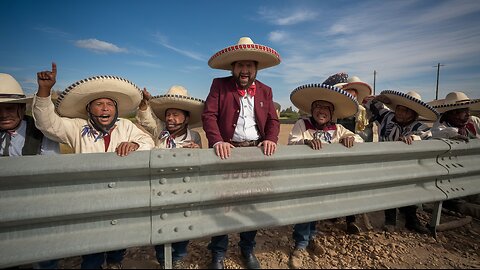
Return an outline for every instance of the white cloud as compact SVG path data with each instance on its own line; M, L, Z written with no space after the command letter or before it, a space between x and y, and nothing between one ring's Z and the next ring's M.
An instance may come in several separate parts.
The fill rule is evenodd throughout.
M87 49L95 52L114 53L123 53L128 52L128 50L123 48L121 48L111 43L110 43L96 39L88 39L84 40L79 40L75 41L75 45L78 47Z
M153 35L155 42L163 46L180 54L199 61L206 61L206 60L201 54L194 52L178 48L168 43L168 39L160 33L157 33Z
M269 8L260 8L258 11L259 16L265 19L272 24L282 26L293 25L312 20L316 18L317 13L313 11L305 9L298 9L294 11L289 9L282 12L280 11L273 10Z
M281 42L287 39L288 34L284 31L274 31L269 33L268 38L271 42Z

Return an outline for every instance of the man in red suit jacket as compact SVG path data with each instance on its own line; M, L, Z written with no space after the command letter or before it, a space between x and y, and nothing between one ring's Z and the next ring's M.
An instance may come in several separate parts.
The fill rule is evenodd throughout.
M228 158L231 154L231 149L237 147L263 147L264 155L273 155L276 150L280 125L273 100L273 96L271 88L256 79L257 71L261 69L280 64L280 57L276 51L268 47L256 44L248 37L240 38L237 45L231 46L219 51L210 58L209 63L210 67L219 69L230 70L233 76L221 78L215 78L212 83L210 91L205 103L204 111L202 115L203 127L208 140L209 146L215 149L215 153L222 159ZM248 269L259 269L260 265L254 253L256 231L241 232L239 244L243 261ZM209 269L223 269L225 256L228 244L228 235L214 236L208 246L212 253L212 262Z

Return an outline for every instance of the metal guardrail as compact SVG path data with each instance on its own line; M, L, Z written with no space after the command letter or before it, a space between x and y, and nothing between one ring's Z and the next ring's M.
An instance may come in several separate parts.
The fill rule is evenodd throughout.
M174 242L249 230L331 218L429 202L440 202L447 199L480 193L480 141L463 143L446 140L418 141L409 146L401 142L370 143L358 144L349 149L339 145L326 145L321 151L315 151L306 146L280 146L274 156L264 156L258 148L235 148L230 159L220 160L211 149L182 149L135 152L124 158L111 153L74 155L24 157L0 159L0 268L50 259L68 257L115 249Z

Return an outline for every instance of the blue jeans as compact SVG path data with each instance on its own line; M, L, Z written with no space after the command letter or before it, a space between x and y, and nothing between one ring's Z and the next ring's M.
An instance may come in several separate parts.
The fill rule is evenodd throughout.
M81 269L101 269L105 261L108 263L121 263L124 257L126 250L127 249L122 249L120 250L112 251L96 253L94 254L83 255L82 258Z
M187 254L187 248L189 241L184 241L180 242L172 243L172 261L178 261L183 259ZM165 256L164 251L164 245L156 245L155 248L157 261L161 264L163 264Z
M221 235L217 236L211 238L211 241L207 248L212 252L212 260L223 260L227 251L228 243L228 235ZM241 250L242 254L251 254L256 244L255 239L257 232L256 230L254 231L244 232L240 233L240 237L239 246Z
M317 221L316 221L306 223L298 224L294 225L293 238L295 242L295 248L298 249L304 249L308 246L309 242L309 241L313 239L316 233L316 228Z

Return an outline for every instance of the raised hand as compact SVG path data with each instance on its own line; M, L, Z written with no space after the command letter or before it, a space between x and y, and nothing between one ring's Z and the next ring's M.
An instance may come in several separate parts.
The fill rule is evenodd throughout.
M146 88L145 87L142 91L143 95L143 98L140 103L139 108L139 109L144 110L146 110L148 105L148 101L152 98L152 95L148 92Z
M37 73L38 90L37 95L37 96L42 97L46 97L50 96L51 90L53 86L56 82L57 69L56 65L53 61L52 63L52 67L51 71L42 71Z

